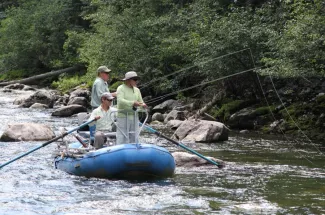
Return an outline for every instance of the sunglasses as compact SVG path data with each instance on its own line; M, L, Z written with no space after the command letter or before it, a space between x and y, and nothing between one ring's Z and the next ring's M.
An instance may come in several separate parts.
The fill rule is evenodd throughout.
M105 98L103 99L111 102L112 100L113 99L109 99Z

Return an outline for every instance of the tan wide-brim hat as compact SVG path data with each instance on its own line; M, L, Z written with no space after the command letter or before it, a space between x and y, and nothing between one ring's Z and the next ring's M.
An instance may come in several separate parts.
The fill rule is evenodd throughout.
M139 79L139 77L138 77L136 72L132 71L130 71L126 73L124 79L122 79L123 81L128 80L134 78L135 79Z
M105 66L101 66L97 69L97 73L103 72L108 73L110 73L112 71Z

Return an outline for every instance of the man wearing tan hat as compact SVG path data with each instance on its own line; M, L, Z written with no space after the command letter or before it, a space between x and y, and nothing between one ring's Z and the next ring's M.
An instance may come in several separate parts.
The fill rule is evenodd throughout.
M109 73L112 71L105 66L100 66L97 70L97 77L93 84L92 88L91 97L91 105L93 109L94 109L100 106L101 104L101 95L106 92L110 93L109 92L107 81L109 80ZM116 96L116 93L112 93L113 96Z
M107 140L106 136L105 138L105 133L113 131L112 130L113 121L114 117L114 113L111 112L117 109L111 107L113 99L114 99L113 95L110 93L106 92L101 95L101 105L97 108L93 110L91 114L90 119L92 119L96 118L97 120L93 123L90 124L90 126L96 125L95 139L94 143L94 147L97 149L102 148L105 143Z
M124 79L121 79L125 82L117 88L117 106L118 110L117 123L117 144L131 143L135 143L139 125L139 121L138 117L134 117L134 112L138 107L147 108L147 105L143 101L142 96L140 91L137 87L137 81L139 78L136 72L132 71L126 73Z

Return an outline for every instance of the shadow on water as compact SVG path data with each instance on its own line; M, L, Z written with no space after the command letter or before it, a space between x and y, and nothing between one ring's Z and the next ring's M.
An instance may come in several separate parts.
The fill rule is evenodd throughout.
M325 214L324 196L325 190L325 157L305 142L293 140L274 139L263 136L247 136L231 135L228 141L212 144L184 143L188 146L207 156L212 156L226 161L226 167L222 169L213 166L195 167L191 168L177 167L174 178L144 181L109 180L74 176L53 168L53 152L56 148L56 143L51 144L11 164L0 170L0 215L7 215L22 214L26 215L45 214L63 215L104 214L193 214ZM21 93L11 94L4 94L0 91L0 95L3 99L0 103L1 119L0 134L4 131L4 126L11 122L30 122L43 123L51 126L56 133L59 127L74 127L77 123L76 117L62 118L49 117L52 110L41 111L17 108L12 102ZM23 153L41 143L37 142L0 142L0 163L5 162L19 154ZM182 151L180 149L162 139L145 134L140 140L150 142L166 147L171 151Z

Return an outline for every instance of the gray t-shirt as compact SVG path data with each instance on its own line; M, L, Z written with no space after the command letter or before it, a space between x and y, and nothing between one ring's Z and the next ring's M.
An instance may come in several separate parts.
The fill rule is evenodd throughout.
M105 92L109 92L107 81L106 83L102 78L98 77L97 77L93 84L92 88L91 97L91 106L94 108L96 108L100 106L101 104L101 95Z

